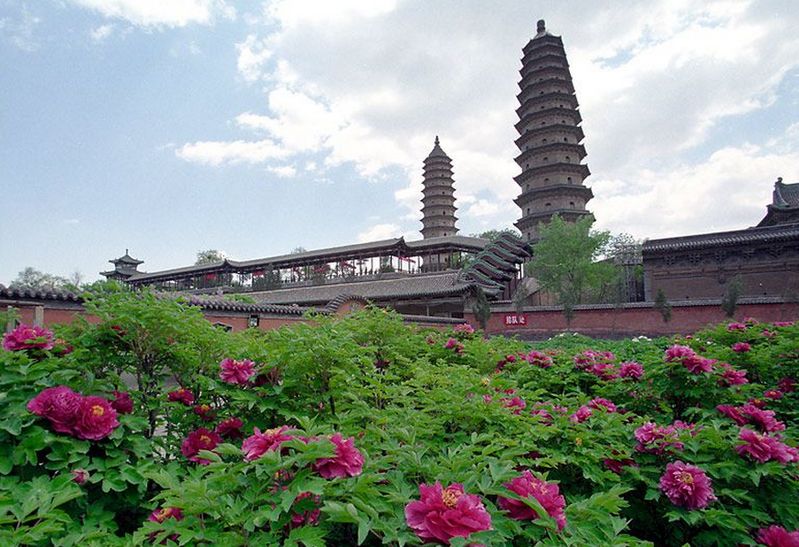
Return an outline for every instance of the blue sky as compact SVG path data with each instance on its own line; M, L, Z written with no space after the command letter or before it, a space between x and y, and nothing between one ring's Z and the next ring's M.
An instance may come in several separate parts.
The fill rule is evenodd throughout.
M461 233L508 226L517 219L513 138L520 50L534 33L536 19L546 17L549 30L564 37L582 113L594 199L589 204L601 228L648 238L751 226L762 216L776 176L799 182L799 11L788 1L651 2L565 3L450 1L322 1L224 2L217 0L45 0L32 2L0 0L0 183L4 204L0 218L0 283L8 283L26 266L66 276L77 270L90 280L128 247L148 271L190 264L198 250L214 248L241 259L402 235L418 237L421 164L437 133L454 163Z

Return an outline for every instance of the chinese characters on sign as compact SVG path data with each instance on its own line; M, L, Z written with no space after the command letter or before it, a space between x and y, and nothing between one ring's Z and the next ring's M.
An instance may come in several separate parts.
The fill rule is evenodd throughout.
M504 314L504 324L507 326L527 326L527 316L524 314Z

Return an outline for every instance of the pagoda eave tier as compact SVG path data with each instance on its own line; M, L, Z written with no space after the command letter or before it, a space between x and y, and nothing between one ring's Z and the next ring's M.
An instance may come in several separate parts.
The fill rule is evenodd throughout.
M525 112L541 104L547 104L556 101L562 102L565 107L576 109L579 107L577 99L574 94L557 92L551 92L540 95L536 95L528 99L516 109L516 114L520 116Z
M539 69L549 65L562 66L569 66L569 64L563 48L555 46L542 50L537 51L536 55L532 55L522 59L522 67L519 72L524 76L526 72Z
M554 209L549 211L545 211L525 216L515 223L516 228L523 232L529 228L533 228L542 223L545 223L556 215L560 216L564 221L571 222L575 222L584 217L589 216L593 216L591 212L583 209Z
M447 205L434 204L423 206L421 210L427 217L428 214L430 219L455 218L454 212L458 209L453 205Z
M523 54L525 57L535 51L550 46L556 46L563 50L563 44L561 36L556 36L549 34L543 36L531 39L523 49Z
M586 164L570 163L551 163L538 167L530 168L513 178L518 184L522 184L537 176L549 174L573 174L586 179L590 174L589 168Z
M529 126L531 130L541 127L537 122L543 118L555 117L559 117L563 118L562 122L565 123L566 118L575 125L581 124L582 120L579 110L569 108L553 107L545 109L531 112L522 117L515 125L517 132L522 133L525 128Z
M425 178L451 178L453 174L453 170L451 166L447 165L424 166L423 174Z
M592 189L581 185L556 184L528 190L524 192L514 199L514 203L521 207L539 199L555 196L574 196L587 202L594 197Z
M573 83L570 79L551 78L546 80L533 82L521 89L517 96L519 103L522 104L534 97L544 97L548 94L575 94L575 89ZM551 89L554 85L557 89Z
M521 135L515 142L520 151L527 144L538 139L542 139L557 135L561 137L565 134L572 137L574 141L565 141L559 140L554 142L569 142L578 143L584 139L584 134L582 128L578 126L567 125L563 124L555 124L536 128ZM541 146L548 144L552 142L538 142L537 144Z
M573 143L555 142L553 143L534 147L524 151L515 158L516 163L521 166L535 157L541 154L562 152L573 155L581 161L586 155L586 151L583 144Z
M528 72L521 78L518 84L520 89L524 89L530 86L543 83L554 80L572 81L572 77L568 66L546 66Z

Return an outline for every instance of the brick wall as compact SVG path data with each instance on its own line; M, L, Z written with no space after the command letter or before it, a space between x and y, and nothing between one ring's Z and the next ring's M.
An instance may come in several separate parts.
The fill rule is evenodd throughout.
M595 337L620 337L640 335L655 336L691 333L704 327L728 320L717 302L705 304L675 304L672 308L672 316L668 324L664 322L660 312L650 303L640 303L618 308L610 306L587 306L577 310L570 326L567 325L561 309L556 307L525 308L520 315L512 306L494 306L486 329L489 334L516 334L523 338L535 339L548 337L563 331L577 332ZM735 318L753 317L761 321L783 321L799 319L799 303L761 303L739 304ZM466 313L466 320L477 329L478 325L472 313ZM516 324L506 325L506 316L516 316ZM519 324L523 316L524 324Z

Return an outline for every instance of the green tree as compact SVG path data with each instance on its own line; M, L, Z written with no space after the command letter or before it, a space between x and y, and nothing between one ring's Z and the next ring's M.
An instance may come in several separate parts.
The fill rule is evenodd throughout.
M474 234L470 234L470 237L474 237L479 238L486 239L490 241L495 241L504 234L508 234L513 235L517 237L521 237L519 232L517 230L509 228L504 228L500 229L493 229L485 231L480 233Z
M23 271L19 272L17 276L10 284L10 288L17 289L46 290L52 290L61 289L68 285L69 281L62 277L47 273L42 272L32 267L26 267Z
M223 261L227 257L224 253L218 250L214 249L208 249L210 250L199 251L196 256L195 265L202 265L211 264Z
M672 314L672 308L666 297L666 296L662 289L658 289L655 300L654 306L661 314L664 322L667 323L670 321Z
M555 296L564 309L564 314L569 324L574 316L574 306L581 303L590 295L598 294L614 280L617 274L617 269L611 261L599 260L606 253L610 235L608 231L592 231L593 218L586 217L574 223L566 222L556 215L549 224L541 228L539 241L534 245L533 252L534 259L527 264L527 273L537 279L541 288Z
M733 317L737 308L739 298L740 298L743 288L743 284L741 276L737 275L730 280L730 281L727 285L725 292L722 298L721 306L727 317Z
M486 331L487 324L491 314L490 306L486 296L483 290L479 288L477 288L474 302L472 306L472 311L481 328Z

